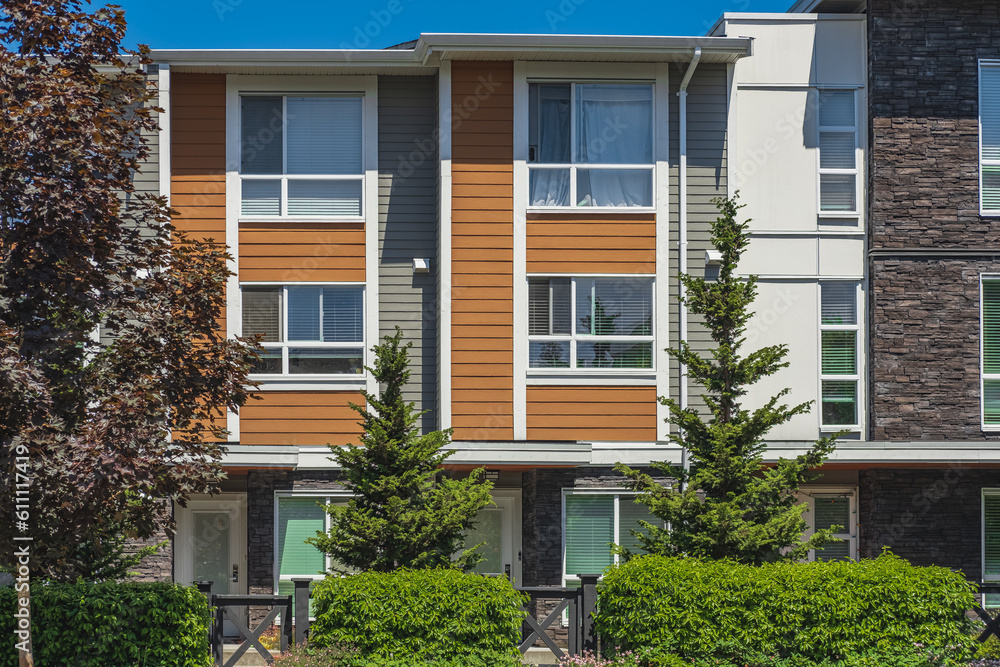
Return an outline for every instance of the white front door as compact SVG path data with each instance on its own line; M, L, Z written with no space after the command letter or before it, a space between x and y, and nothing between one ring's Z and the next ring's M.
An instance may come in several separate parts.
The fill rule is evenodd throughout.
M494 506L485 507L476 518L477 524L467 537L466 544L470 546L480 543L485 543L478 551L486 558L475 567L474 572L482 574L508 577L518 586L521 578L520 553L520 499L514 494L506 494L501 491L493 493Z
M192 498L186 508L176 506L177 534L175 545L175 582L187 586L199 581L212 581L212 594L247 594L246 494L220 494L212 497L205 496ZM235 630L227 620L225 631L227 635L235 634Z

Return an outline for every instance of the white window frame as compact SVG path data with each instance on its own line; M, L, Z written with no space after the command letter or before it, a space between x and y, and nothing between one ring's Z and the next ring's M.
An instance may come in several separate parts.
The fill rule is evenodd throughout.
M983 152L982 97L982 71L987 68L995 69L1000 68L1000 60L990 59L980 59L978 63L977 101L978 105L977 113L979 161L978 165L979 191L979 201L980 215L987 217L1000 217L1000 209L985 209L983 202L983 166L993 166L1000 167L1000 159L992 159L988 160L983 158Z
M622 497L632 500L639 494L629 491L624 491L620 488L610 488L606 487L594 488L580 488L572 487L561 489L561 533L562 537L561 556L562 586L566 587L571 582L580 582L574 574L568 574L566 570L567 524L566 498L571 495L589 495L614 496L614 513L613 536L617 541L620 530L620 504ZM612 554L612 564L618 564L621 557L617 554Z
M865 365L862 342L862 327L864 311L864 295L862 283L856 280L822 280L817 284L818 362L818 378L819 376L817 418L821 432L834 432L842 430L861 431L865 422L864 413L865 398L864 393L864 384L861 379ZM855 348L856 372L851 375L840 375L824 374L822 370L822 337L824 331L855 331ZM848 425L832 425L823 423L823 381L855 381L856 401L856 423ZM822 286L826 283L851 283L855 285L856 324L852 325L827 325L822 323Z
M530 313L530 293L528 287L530 279L568 278L570 282L571 325L569 334L551 335L528 335L524 345L528 375L536 377L571 377L588 376L647 377L655 375L656 369L657 346L656 342L657 320L656 276L649 274L570 274L532 273L526 275L525 289L529 294L527 305ZM622 280L638 279L651 284L651 334L647 336L602 336L587 334L577 334L575 326L577 280ZM579 368L575 367L577 343L582 342L650 342L652 346L651 358L652 366L648 368ZM570 358L571 366L567 368L530 367L530 355L529 350L531 342L566 342L570 342Z
M631 79L591 79L575 77L561 77L550 79L528 78L528 87L537 84L570 84L570 139L571 159L570 163L536 163L526 159L527 174L525 198L525 205L528 213L543 212L611 212L615 213L632 212L652 212L656 210L657 200L656 170L657 162L657 109L656 80L647 78ZM649 85L651 94L651 143L653 152L651 162L647 164L599 164L578 162L576 140L577 125L576 110L576 90L578 85L603 85ZM650 206L577 206L577 169L648 170L651 177L651 194L652 200ZM544 206L532 205L531 201L530 180L532 171L545 169L570 170L570 206ZM530 110L525 110L526 120L530 124ZM529 158L530 146L526 145L524 155ZM528 97L526 93L525 98L527 103Z
M798 498L810 507L805 516L807 523L807 529L803 536L807 538L815 533L815 498L819 497L840 496L847 496L849 500L849 512L851 519L850 525L845 526L843 531L834 535L849 543L849 557L853 560L858 561L858 495L856 487L804 486L799 489ZM806 561L812 562L816 560L816 550L810 550Z
M827 219L844 218L854 219L859 218L862 205L862 194L860 168L862 157L858 135L859 117L857 89L851 88L822 88L817 90L816 137L816 162L817 168L816 187L816 201L818 217ZM820 138L824 132L853 133L854 140L855 165L853 169L822 168ZM855 186L855 209L851 211L843 211L823 210L822 205L822 175L853 175ZM821 124L821 111L819 107L818 98L822 92L851 92L854 102L854 112L855 124L851 126L825 126Z
M320 581L326 578L326 574L302 574L280 575L279 528L280 528L279 503L279 498L314 498L324 504L329 504L336 500L349 501L353 496L349 491L318 491L308 490L296 491L274 491L273 531L272 535L273 547L273 589L274 595L278 594L280 581L290 581L294 578L302 578L309 577L316 581ZM324 532L330 532L330 515L324 511ZM325 570L329 571L332 560L328 554L323 554Z
M260 344L266 349L280 349L282 353L282 374L256 373L250 375L251 380L262 383L285 382L363 383L368 374L366 370L356 374L292 374L288 372L289 366L288 348L294 347L341 349L356 349L360 347L362 361L366 364L369 334L367 312L366 283L353 282L240 282L241 309L239 314L242 328L242 296L244 288L278 288L282 290L280 319L280 329L285 340L278 342L264 342ZM361 290L363 334L361 343L351 342L287 341L288 305L287 291L289 287L353 287Z
M992 581L1000 581L1000 575L986 575L986 536L985 513L985 500L988 495L1000 496L1000 488L991 488L981 488L981 509L980 513L981 531L981 579L983 582ZM981 597L985 600L985 594Z
M242 206L242 182L252 180L280 182L279 214L275 216L253 216L240 213L240 221L262 220L267 221L362 221L365 217L365 114L361 116L361 174L289 174L287 163L288 120L287 105L288 97L313 97L322 98L345 97L360 99L364 111L364 93L318 93L258 92L240 92L240 101L249 97L281 97L282 103L282 174L242 174L242 158L239 172L241 187L241 208ZM288 210L288 184L290 180L315 181L355 181L360 184L359 201L359 215L289 215ZM239 125L242 138L243 121L242 116L242 104L240 104L240 116Z
M987 423L985 419L985 381L990 380L1000 380L1000 374L990 373L985 372L985 340L986 336L984 315L985 311L984 293L983 284L988 281L1000 281L1000 273L985 273L980 275L979 294L979 317L980 321L979 334L980 393L980 409L981 431L986 432L1000 432L1000 423Z

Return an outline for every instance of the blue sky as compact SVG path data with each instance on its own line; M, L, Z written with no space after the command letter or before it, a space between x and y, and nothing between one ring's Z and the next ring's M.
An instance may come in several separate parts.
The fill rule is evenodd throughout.
M380 48L416 38L420 32L472 32L566 34L703 35L724 12L785 12L794 0L661 0L652 3L633 0L392 0L171 0L162 3L149 0L116 0L125 10L129 26L125 47L145 43L156 48ZM95 0L92 6L106 3Z

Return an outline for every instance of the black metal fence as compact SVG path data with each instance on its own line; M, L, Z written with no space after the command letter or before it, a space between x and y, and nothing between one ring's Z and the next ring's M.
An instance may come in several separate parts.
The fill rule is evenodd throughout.
M529 604L523 608L526 614L522 627L522 640L518 647L522 655L540 639L558 659L568 655L580 655L584 650L597 651L597 640L592 615L596 607L598 574L593 574L579 575L581 583L580 587L520 587L515 589L530 596ZM556 621L561 621L564 611L568 616L567 635L567 647L565 651L557 644L554 634L550 634L549 630ZM532 608L541 600L554 600L560 601L540 622L532 612Z

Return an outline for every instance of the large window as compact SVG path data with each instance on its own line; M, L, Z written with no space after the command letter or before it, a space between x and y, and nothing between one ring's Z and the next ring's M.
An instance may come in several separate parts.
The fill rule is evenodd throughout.
M857 128L855 98L855 91L820 90L819 95L819 207L822 214L856 214L858 210L858 168L856 151L857 143Z
M1000 62L981 62L979 70L980 77L979 102L980 134L980 177L981 213L1000 215Z
M534 207L653 207L653 88L651 84L600 83L534 83L529 85L529 206Z
M821 341L821 424L825 427L849 427L859 425L859 383L860 379L859 360L860 327L858 313L858 282L822 282L821 287L820 331Z
M364 172L362 146L362 120L363 98L357 95L325 96L248 96L241 97L241 216L248 218L359 218L362 214Z
M1000 276L983 277L981 284L982 288L982 339L982 422L984 427L1000 428Z
M359 374L363 372L364 335L364 292L362 286L328 285L297 285L293 286L243 286L243 335L261 334L265 353L254 372L263 375L334 375Z
M982 489L982 581L987 582L1000 582L1000 489ZM1000 594L990 594L985 597L986 606L993 608L1000 607Z
M528 279L529 295L529 369L653 369L654 330L653 279L640 277L600 278L534 277Z
M612 544L623 546L637 553L643 553L631 532L632 528L644 533L639 521L661 526L662 522L652 515L645 505L634 503L635 495L626 493L564 490L564 579L576 579L579 574L597 574L618 561L618 556L612 553Z
M276 547L274 591L276 595L291 595L294 590L293 578L311 578L315 581L321 581L332 564L330 558L305 540L316 536L317 531L329 531L329 518L322 505L346 503L347 498L322 495L284 495L276 497ZM310 612L313 603L310 599Z

